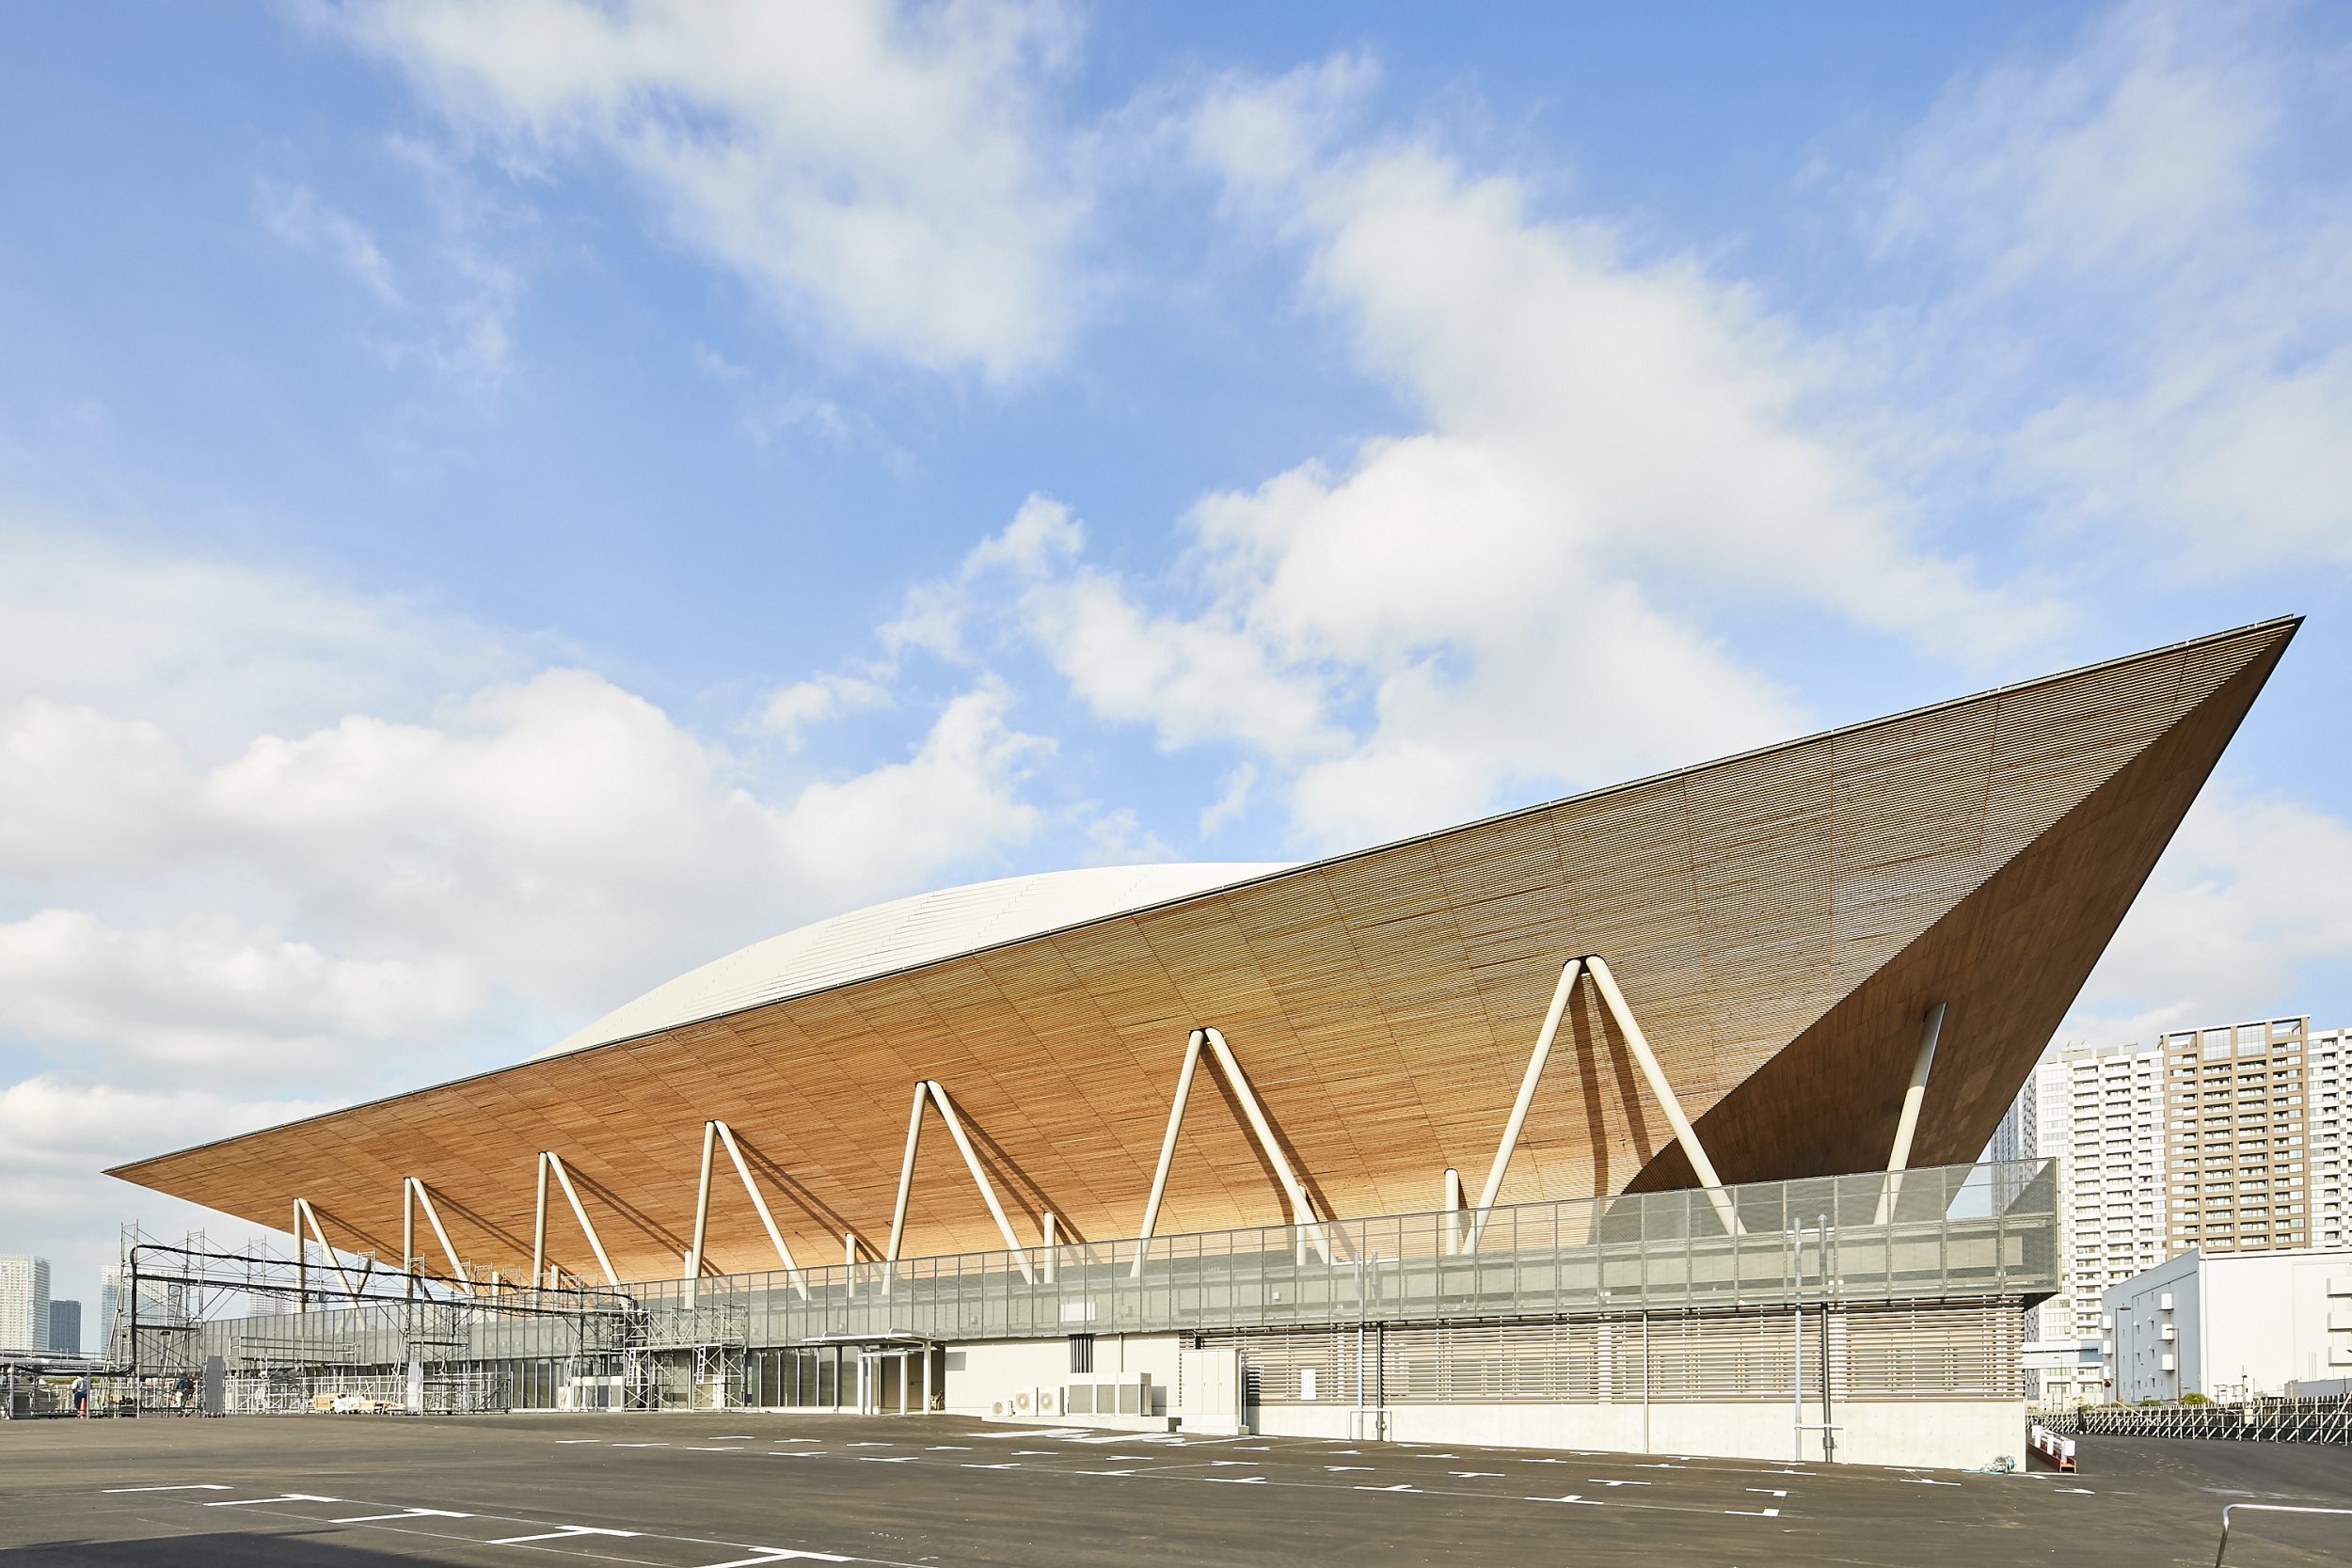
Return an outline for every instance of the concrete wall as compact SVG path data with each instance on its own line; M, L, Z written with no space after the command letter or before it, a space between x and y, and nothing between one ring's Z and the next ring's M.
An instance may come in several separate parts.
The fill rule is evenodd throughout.
M1391 1406L1386 1414L1386 1438L1401 1443L1585 1449L1613 1452L1788 1461L1800 1454L1789 1406L1784 1402L1724 1402L1650 1404L1462 1404ZM1840 1463L1954 1468L1979 1468L2005 1457L2016 1467L2024 1466L2026 1417L2022 1400L1845 1403L1832 1413L1840 1426L1835 1458ZM1253 1430L1265 1434L1349 1438L1357 1415L1349 1405L1254 1405L1249 1411ZM1821 1437L1817 1430L1803 1434L1802 1454L1808 1463L1821 1461Z

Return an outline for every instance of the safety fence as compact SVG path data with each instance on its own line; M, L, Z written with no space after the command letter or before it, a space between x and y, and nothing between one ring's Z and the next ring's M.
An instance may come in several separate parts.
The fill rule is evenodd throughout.
M2352 1396L2319 1399L2266 1399L2229 1403L2174 1403L2120 1406L2090 1406L2044 1417L2044 1423L2056 1432L2079 1435L2182 1438L2224 1441L2352 1445Z

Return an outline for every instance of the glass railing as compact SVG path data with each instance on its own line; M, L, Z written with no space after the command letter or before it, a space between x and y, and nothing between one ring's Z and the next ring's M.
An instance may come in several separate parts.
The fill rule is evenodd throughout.
M402 1361L429 1337L434 1359L564 1356L678 1346L706 1338L760 1347L833 1338L968 1340L1106 1332L1155 1332L1513 1318L1851 1302L2044 1296L2057 1289L2060 1272L2054 1161L2044 1159L1596 1198L1132 1239L627 1285L575 1312L583 1296L525 1291L439 1300L435 1331L424 1335L417 1308L389 1306L205 1323L199 1336L236 1369L274 1361L263 1345L298 1322L303 1341L352 1340L322 1362Z
M942 1340L1427 1320L1465 1320L1849 1301L2046 1295L2059 1279L2054 1161L2030 1160L1876 1174L1500 1207L1486 1212L1433 1212L999 1251L628 1286L647 1307L740 1307L750 1343L783 1345L818 1338L905 1336Z

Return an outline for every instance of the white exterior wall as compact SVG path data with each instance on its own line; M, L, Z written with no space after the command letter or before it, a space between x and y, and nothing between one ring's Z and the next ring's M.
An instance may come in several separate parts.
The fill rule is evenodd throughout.
M2193 1250L2106 1291L2105 1309L2113 1322L2108 1363L2112 1401L2171 1400L2192 1393L2225 1399L2280 1394L2290 1383L2352 1375L2352 1248L2244 1253L2208 1258ZM2176 1362L2169 1371L2162 1364L2168 1351ZM2174 1327L2171 1340L2162 1338L2167 1323Z
M1413 1444L1572 1449L1617 1452L1788 1461L1801 1454L1789 1403L1780 1400L1689 1402L1393 1404L1366 1418L1346 1399L1323 1402L1253 1403L1243 1412L1248 1430L1261 1434L1356 1440L1361 1420L1384 1423L1386 1440ZM1092 1373L1073 1373L1067 1339L993 1341L954 1346L947 1353L946 1408L966 1418L1121 1431L1166 1431L1183 1411L1178 1383L1179 1336L1103 1336L1096 1338ZM1837 1425L1837 1462L1976 1468L2004 1456L2023 1467L2026 1415L2021 1400L1846 1402L1832 1409ZM1055 1395L1073 1382L1131 1383L1146 1372L1166 1397L1153 1418L1090 1417L1041 1406L1040 1390ZM1820 1433L1803 1433L1802 1457L1820 1462ZM1014 1401L1025 1391L1031 1408L1015 1415ZM1807 1402L1805 1420L1819 1421L1819 1405Z
M47 1259L27 1255L0 1255L0 1349L42 1350L48 1349L51 1302L50 1267Z
M1046 1390L1057 1401L1063 1389L1074 1383L1132 1384L1148 1373L1157 1395L1157 1416L1104 1424L1166 1430L1168 1417L1176 1412L1179 1338L1171 1335L1104 1335L1096 1337L1091 1372L1072 1371L1070 1342L1065 1338L977 1342L952 1346L946 1353L946 1408L952 1413L980 1418L1012 1418L1017 1398L1025 1392L1031 1397L1027 1418L1059 1422L1063 1418L1057 1402L1041 1409L1038 1392ZM1088 1417L1072 1419L1095 1425Z
M1777 1401L1605 1404L1392 1404L1386 1413L1386 1439L1406 1444L1580 1449L1673 1456L1821 1462L1820 1433L1795 1433L1789 1405ZM1854 1402L1836 1406L1837 1463L1973 1469L2004 1458L2023 1469L2026 1417L2022 1401ZM1352 1408L1335 1405L1253 1405L1248 1412L1252 1430L1263 1434L1348 1438ZM1818 1408L1808 1408L1807 1419L1818 1420Z

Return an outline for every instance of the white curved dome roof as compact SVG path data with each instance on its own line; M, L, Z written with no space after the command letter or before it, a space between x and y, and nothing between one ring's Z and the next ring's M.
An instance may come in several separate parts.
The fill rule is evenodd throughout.
M536 1055L550 1056L624 1039L1209 891L1287 868L1287 863L1190 863L1062 870L988 881L921 894L839 914L760 942L675 978L612 1011Z

